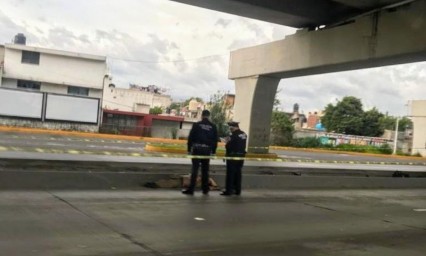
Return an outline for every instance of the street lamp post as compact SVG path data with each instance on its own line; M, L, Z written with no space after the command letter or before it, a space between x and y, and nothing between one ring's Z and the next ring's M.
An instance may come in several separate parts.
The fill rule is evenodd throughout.
M395 131L394 142L393 153L395 156L397 149L397 145L398 135L399 121L399 117L397 117L396 120L396 126Z

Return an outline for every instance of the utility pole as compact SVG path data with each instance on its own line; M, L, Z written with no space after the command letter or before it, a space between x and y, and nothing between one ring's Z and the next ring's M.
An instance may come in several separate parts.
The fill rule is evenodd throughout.
M396 120L396 126L395 131L394 142L393 153L395 156L397 149L397 145L398 135L399 121L399 117L397 117Z

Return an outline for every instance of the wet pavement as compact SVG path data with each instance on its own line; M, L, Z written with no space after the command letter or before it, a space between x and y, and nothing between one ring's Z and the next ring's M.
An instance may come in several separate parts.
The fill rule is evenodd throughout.
M209 196L203 196L199 192L192 196L185 196L174 190L106 191L0 191L0 250L2 255L97 255L101 256L148 255L343 255L406 255L412 256L423 255L426 250L426 189L414 190L339 190L291 191L246 190L241 197L222 197L216 192L211 192Z

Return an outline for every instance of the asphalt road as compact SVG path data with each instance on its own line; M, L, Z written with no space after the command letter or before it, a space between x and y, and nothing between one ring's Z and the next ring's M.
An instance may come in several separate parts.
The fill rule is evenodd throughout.
M7 147L21 147L25 149L34 148L64 149L66 149L100 151L104 151L135 152L144 152L145 142L142 141L119 140L92 138L73 136L69 136L45 134L32 134L8 132L0 132L0 146Z
M0 192L0 251L2 255L56 255L118 256L149 255L291 255L363 256L368 255L423 256L426 249L426 190L387 190L287 191L245 191L241 197L222 198L214 191L208 196L185 196L176 191L80 191L76 192L58 191Z
M135 141L91 138L72 136L41 134L32 134L8 132L0 132L0 146L7 148L16 147L22 148L24 152L29 149L33 150L38 148L43 149L58 150L86 150L92 152L101 152L124 153L128 154L133 153L143 153L146 142L140 141ZM401 158L393 158L378 156L373 156L353 155L342 153L315 152L288 150L271 150L271 153L275 153L282 158L297 160L295 159L306 160L349 161L375 162L392 163L397 162L402 163L419 163L426 164L426 158L411 158L407 159ZM34 154L22 154L20 153L12 154L6 150L0 151L0 156L8 156L23 157L34 156ZM56 159L60 157L67 158L70 157L58 154L52 157ZM80 157L85 159L88 157L78 156L71 156L71 158L76 158ZM93 159L99 159L99 156L93 156Z

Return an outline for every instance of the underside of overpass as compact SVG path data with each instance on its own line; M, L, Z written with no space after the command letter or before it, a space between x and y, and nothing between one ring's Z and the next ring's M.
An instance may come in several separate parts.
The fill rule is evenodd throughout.
M189 0L172 0L174 1L209 9L236 15L278 24L296 28L313 28L325 25L329 26L353 19L354 17L385 8L393 8L413 1L391 0L277 0Z
M242 49L231 52L229 72L229 78L236 81L235 119L241 122L241 128L249 133L248 147L249 152L268 152L271 114L275 95L280 80L284 78L350 70L422 61L426 61L426 0L295 0L283 0L279 1L269 0L173 0L175 1L210 9L298 28L296 34L288 36L284 39L270 43Z

